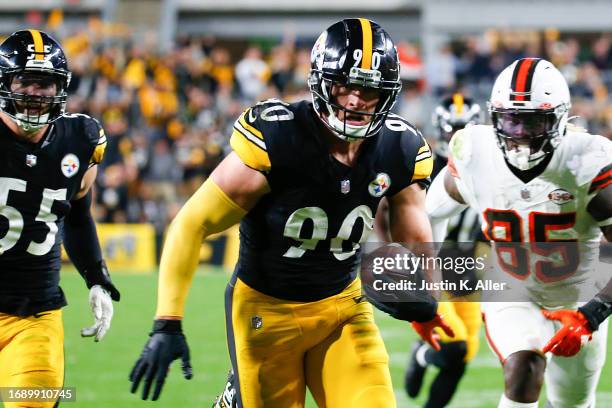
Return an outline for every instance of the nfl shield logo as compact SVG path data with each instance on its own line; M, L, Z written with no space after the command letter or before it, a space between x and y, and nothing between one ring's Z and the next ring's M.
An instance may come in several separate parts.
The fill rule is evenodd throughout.
M32 167L36 166L37 162L37 156L29 154L27 155L26 156L26 164L28 167Z
M346 194L350 192L350 180L342 180L340 190L342 194Z
M531 194L529 190L527 188L523 188L520 193L521 194L521 198L525 200L529 200L531 198Z

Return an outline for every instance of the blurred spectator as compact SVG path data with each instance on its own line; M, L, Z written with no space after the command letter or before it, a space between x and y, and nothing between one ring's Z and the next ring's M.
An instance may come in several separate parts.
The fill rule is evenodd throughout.
M427 81L435 97L439 97L452 91L455 84L455 57L451 52L450 45L443 45L432 57L430 66L427 69Z
M292 51L288 46L282 45L273 48L270 59L271 63L271 71L272 71L270 79L271 84L275 87L278 93L283 94L287 89L293 79Z
M398 52L400 63L400 76L403 81L410 81L416 83L420 91L423 91L424 71L423 63L419 54L419 50L415 45L408 42L400 42L398 45Z
M266 89L266 85L270 76L270 70L268 66L262 59L262 54L260 49L255 46L250 46L245 52L243 57L236 66L235 71L236 80L239 87L242 98L248 103L248 101L255 101L258 97Z
M603 35L595 41L592 47L593 54L590 61L594 64L597 69L603 71L612 69L612 56L611 39L610 35Z

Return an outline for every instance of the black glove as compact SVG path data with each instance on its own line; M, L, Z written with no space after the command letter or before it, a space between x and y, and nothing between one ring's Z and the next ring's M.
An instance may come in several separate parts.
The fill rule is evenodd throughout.
M164 320L160 319L154 321L153 331L150 334L150 338L146 344L143 351L134 366L130 374L130 381L132 382L131 393L135 393L143 376L145 377L142 393L142 399L147 400L151 385L155 378L155 387L152 396L152 401L156 401L159 397L169 369L169 367L174 360L181 358L183 374L186 379L191 379L193 375L190 359L189 349L184 335L182 332L180 320Z
M392 292L378 291L373 288L372 284L363 284L363 292L369 302L378 309L388 314L395 319L412 322L426 322L431 320L436 316L437 308L437 302L435 298L425 290L411 290ZM386 283L395 283L400 281L400 277L388 273L379 276L378 279Z
M592 331L598 330L600 324L604 322L612 313L612 302L606 300L601 296L598 295L592 300L577 309L585 316L585 317L588 322L590 327Z
M378 298L381 296L372 293L372 289L367 288L366 286L365 291L368 301L378 309L388 314L395 319L412 322L426 322L431 320L436 316L437 306L437 301L433 298L416 301L382 301Z

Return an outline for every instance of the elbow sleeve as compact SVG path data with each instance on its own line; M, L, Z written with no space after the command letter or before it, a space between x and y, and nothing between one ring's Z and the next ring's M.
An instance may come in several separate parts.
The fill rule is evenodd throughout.
M79 272L83 275L85 270L98 263L102 260L102 255L95 224L90 210L91 204L91 189L85 196L77 200L71 201L71 208L69 213L66 217L63 230L64 246L71 260Z

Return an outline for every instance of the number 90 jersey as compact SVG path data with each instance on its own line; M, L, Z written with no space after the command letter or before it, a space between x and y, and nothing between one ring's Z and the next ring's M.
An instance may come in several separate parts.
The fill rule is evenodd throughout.
M586 210L590 200L603 188L612 182L612 142L601 136L569 130L555 150L542 174L525 183L515 176L506 163L491 126L477 125L457 131L450 143L449 171L454 175L458 189L468 204L480 213L483 231L487 238L495 242L497 268L516 285L527 290L529 298L545 306L563 306L554 302L559 301L565 306L572 296L576 300L587 300L595 294L601 282L597 282L596 272L601 234L600 226L612 224L612 218L597 220ZM593 293L580 293L581 287Z
M364 140L356 163L352 168L342 164L331 155L320 123L310 103L286 104L277 100L269 100L246 110L236 122L230 142L233 149L246 165L263 173L266 177L271 189L243 219L240 225L240 252L236 270L237 276L251 287L265 294L282 299L296 301L314 301L339 293L356 277L360 258L360 243L365 241L372 229L374 216L381 197L395 194L412 183L428 185L433 163L430 149L420 133L410 124L398 116L390 115L379 134Z
M27 315L64 306L66 302L59 285L61 233L63 221L70 209L70 201L80 189L82 178L87 169L101 161L106 143L106 137L99 123L87 115L64 115L52 124L41 141L36 145L18 140L0 119L0 312L18 315Z

